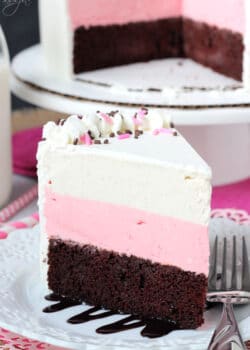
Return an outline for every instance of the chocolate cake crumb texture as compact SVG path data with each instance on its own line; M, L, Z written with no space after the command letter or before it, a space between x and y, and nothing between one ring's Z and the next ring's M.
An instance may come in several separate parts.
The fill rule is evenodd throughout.
M152 21L132 23L120 25L94 26L87 28L82 26L77 28L74 34L73 64L75 73L138 62L146 62L150 60L156 59L176 57L188 57L218 72L226 75L240 81L242 80L244 43L242 34L226 29L220 29L215 26L209 25L203 22L196 21L186 18L176 17ZM150 88L147 90L158 92L162 89ZM181 60L177 64L182 65Z
M201 325L203 321L203 312L207 283L207 279L204 274L199 274L188 272L176 267L156 263L133 256L120 255L113 252L98 249L93 246L87 245L80 246L77 244L56 239L51 239L49 245L48 260L49 264L48 279L49 287L54 293L74 299L80 299L92 305L97 305L114 311L119 310L123 313L131 313L147 318L169 319L179 324L182 329L195 328Z

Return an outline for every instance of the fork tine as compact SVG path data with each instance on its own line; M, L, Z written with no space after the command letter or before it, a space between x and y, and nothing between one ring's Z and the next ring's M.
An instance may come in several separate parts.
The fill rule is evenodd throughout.
M218 247L218 236L216 236L213 247L210 259L210 264L209 275L208 280L209 290L214 291L216 290L217 274L217 265Z
M227 288L227 239L225 236L223 240L222 257L222 264L221 281L221 287L220 285L219 289L224 290L228 289Z
M242 242L242 290L249 291L250 291L250 274L249 267L248 254L246 242L245 238L243 235Z
M232 271L231 284L230 288L233 290L234 288L236 291L237 287L237 260L236 243L236 237L234 234L233 239L233 245L232 250L233 248L232 265Z

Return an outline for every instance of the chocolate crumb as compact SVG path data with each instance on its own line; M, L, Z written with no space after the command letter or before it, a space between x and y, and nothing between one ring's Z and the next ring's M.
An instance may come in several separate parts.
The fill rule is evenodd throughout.
M106 138L104 141L104 144L108 144L109 142L108 138L107 140Z
M76 116L78 117L78 119L82 120L83 118L84 117L80 115Z
M77 137L75 140L74 138L73 144L76 145L78 144L79 139Z
M174 128L175 126L173 122L170 122L170 128Z
M140 135L144 134L143 133L143 130L139 130Z
M135 138L139 138L139 137L141 134L139 130L135 130Z
M121 131L117 131L117 135L121 135L123 133Z
M173 136L178 136L178 132L177 134L176 130L173 134Z
M57 119L59 120L56 120L55 124L58 125L60 124L61 120L61 118Z
M140 137L137 135L135 135L134 138L137 139Z
M132 131L128 129L126 129L125 132L126 133L131 135L132 133Z
M94 144L101 144L101 141L99 140L94 140Z
M115 137L115 133L113 132L111 132L109 136L112 138L113 137Z
M63 118L60 122L60 125L63 126L66 120L64 119Z
M91 130L88 130L88 134L91 139L94 140L94 136L92 134Z

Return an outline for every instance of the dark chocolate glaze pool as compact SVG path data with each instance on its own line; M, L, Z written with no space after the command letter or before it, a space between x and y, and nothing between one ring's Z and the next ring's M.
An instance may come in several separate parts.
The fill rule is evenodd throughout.
M141 319L136 316L131 315L127 316L124 317L118 321L105 325L96 329L96 332L100 334L110 334L124 331L141 327L143 328L140 334L144 337L155 338L163 336L168 334L174 330L178 330L179 329L178 325L172 322L167 320L149 319ZM80 324L95 320L100 319L114 315L118 315L122 316L120 313L112 311L105 310L101 307L95 306L96 307L91 307L83 312L76 315L67 320L68 323L73 324ZM52 313L56 312L72 307L83 304L82 302L77 300L73 300L69 298L62 297L53 293L46 296L45 299L49 301L53 301L57 303L44 307L43 312L48 313Z

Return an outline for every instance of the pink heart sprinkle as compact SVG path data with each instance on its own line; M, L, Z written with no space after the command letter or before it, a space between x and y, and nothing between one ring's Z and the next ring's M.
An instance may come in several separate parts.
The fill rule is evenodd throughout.
M112 123L113 125L113 119L106 114L104 113L100 113L100 115L107 123L111 125Z
M0 231L0 239L6 239L8 235L6 232L2 231Z
M27 228L27 224L20 221L20 222L18 221L16 222L14 222L10 223L11 226L17 229Z
M142 109L140 109L137 114L139 116L141 117L139 118L144 118L146 114L146 111Z
M142 124L142 120L139 119L135 117L132 118L134 125L141 125Z
M129 138L131 135L127 133L123 134L118 135L118 139L120 139L120 140Z
M92 143L91 137L90 137L88 133L86 133L85 136L85 144L87 145L91 145Z
M39 221L39 215L37 211L35 214L34 212L31 216L37 221Z

